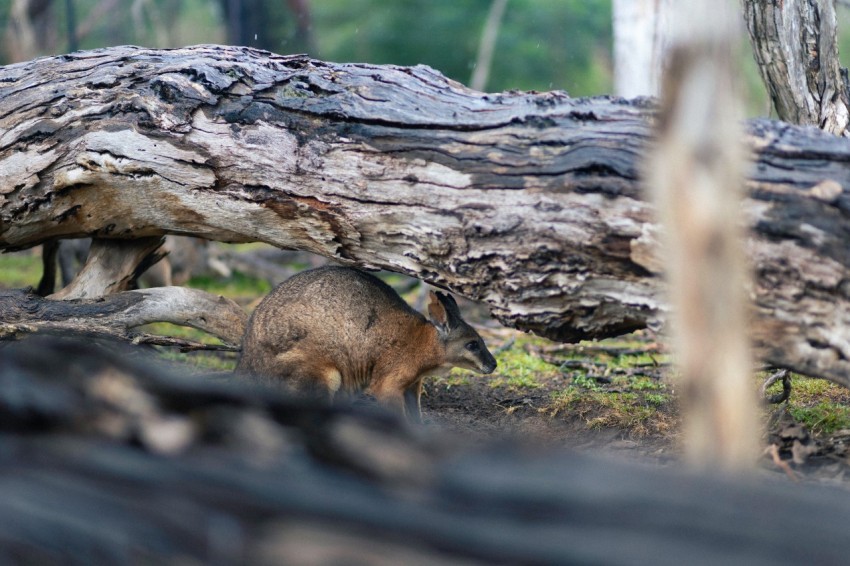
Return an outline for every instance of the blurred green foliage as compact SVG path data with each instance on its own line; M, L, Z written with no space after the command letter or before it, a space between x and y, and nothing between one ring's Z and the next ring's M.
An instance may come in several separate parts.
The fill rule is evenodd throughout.
M111 45L132 44L154 47L176 47L196 44L237 42L285 54L303 52L328 61L409 65L426 64L467 85L475 65L480 37L492 0L71 0L79 33L78 48L89 49ZM486 91L563 89L573 96L606 94L613 91L611 0L509 0L498 34L495 56ZM39 32L40 51L31 56L68 52L66 1L44 0L38 4L47 6ZM741 84L749 116L770 115L769 104L745 37L740 51ZM0 63L9 63L10 7L15 0L0 0L0 32L5 36L0 44ZM850 9L838 4L840 52L850 53ZM235 40L232 14L242 12L241 40ZM300 4L308 9L300 20L293 7Z
M384 0L330 0L313 3L319 58L341 62L353 61L407 65L426 64L463 83L468 83L474 67L480 35L492 0L410 0L403 2L388 2ZM564 0L510 0L499 31L493 65L487 90L498 91L511 89L530 90L565 89L576 96L611 92L611 7L608 1Z

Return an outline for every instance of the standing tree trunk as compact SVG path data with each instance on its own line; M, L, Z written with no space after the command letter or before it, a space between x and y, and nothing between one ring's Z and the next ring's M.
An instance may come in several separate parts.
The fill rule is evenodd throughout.
M745 17L759 70L766 85L774 108L780 119L794 124L818 126L828 132L847 137L850 119L847 72L838 65L837 28L834 0L743 0Z
M661 294L653 207L643 200L639 174L657 118L653 106L605 98L571 99L562 93L485 95L465 88L428 68L325 63L298 56L282 57L250 49L208 46L164 51L120 47L44 59L0 69L0 249L21 249L55 238L91 236L107 239L129 239L175 233L225 241L263 241L280 247L308 250L345 263L396 270L485 303L501 322L563 341L605 337L665 323L666 307ZM850 251L850 199L841 187L850 183L850 145L841 139L775 122L751 122L746 139L754 160L742 209L752 232L746 245L756 276L751 295L758 315L752 331L763 356L769 362L850 385Z

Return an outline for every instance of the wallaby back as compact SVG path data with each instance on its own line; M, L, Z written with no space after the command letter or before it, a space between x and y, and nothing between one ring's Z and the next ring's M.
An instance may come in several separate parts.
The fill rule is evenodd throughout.
M353 392L363 390L399 410L418 418L418 399L423 376L439 367L449 365L462 365L481 371L492 371L496 363L475 331L461 320L453 299L446 295L432 296L432 309L446 318L436 325L414 310L390 287L373 275L348 267L326 266L297 274L281 284L258 305L248 324L237 369L270 381L282 381L297 390L322 394L332 398L337 391ZM479 341L480 351L464 354L470 361L455 362L447 357L452 340Z

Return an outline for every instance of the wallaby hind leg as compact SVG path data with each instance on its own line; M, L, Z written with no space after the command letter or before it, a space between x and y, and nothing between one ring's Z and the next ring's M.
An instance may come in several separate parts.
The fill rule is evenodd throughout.
M365 390L365 394L373 396L378 402L390 410L395 412L400 416L404 417L406 413L406 403L404 391L396 387L379 386L374 388L374 383Z
M422 378L404 391L404 399L406 412L411 421L420 424L422 423L421 408Z
M270 376L276 381L295 393L326 399L332 401L336 393L340 390L342 383L342 377L338 369L329 363L318 364L305 362L304 357L297 352L290 351L278 355L270 366L263 368L259 373Z

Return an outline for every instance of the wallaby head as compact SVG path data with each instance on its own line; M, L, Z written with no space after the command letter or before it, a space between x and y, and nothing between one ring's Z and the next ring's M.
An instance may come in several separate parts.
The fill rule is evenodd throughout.
M497 362L485 345L479 334L468 324L461 317L460 311L455 300L451 295L440 292L431 292L428 308L429 318L437 329L441 343L445 346L446 364L488 374L496 368Z

